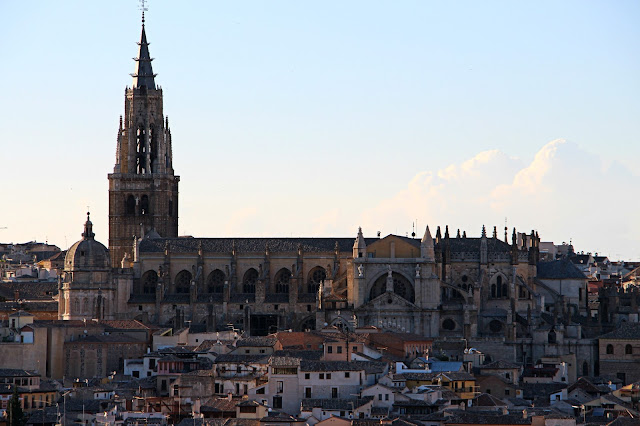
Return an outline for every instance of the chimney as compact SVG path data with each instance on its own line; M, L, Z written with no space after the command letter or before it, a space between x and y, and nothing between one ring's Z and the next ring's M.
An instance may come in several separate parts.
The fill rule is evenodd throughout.
M228 401L232 401L232 392L228 392L227 395L227 397Z

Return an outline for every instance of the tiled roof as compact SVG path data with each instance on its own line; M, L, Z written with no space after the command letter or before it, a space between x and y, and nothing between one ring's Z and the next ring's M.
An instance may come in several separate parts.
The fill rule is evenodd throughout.
M323 350L300 350L284 349L286 350L281 350L274 352L273 356L278 356L287 357L298 358L306 360L313 360L318 361L322 359L323 355Z
M58 305L57 301L53 300L42 300L40 301L28 301L12 302L14 301L6 302L0 302L0 310L5 311L9 311L17 309L23 309L34 312L58 312Z
M496 397L486 393L483 393L473 398L473 406L484 407L497 407L508 406L505 402Z
M394 379L398 379L408 381L419 381L432 380L436 377L438 373L426 372L422 373L403 373L394 375Z
M123 343L134 344L136 343L143 344L147 343L143 340L138 339L127 334L113 333L115 334L103 335L88 335L84 336L79 339L73 341L65 342L65 344L71 344L94 343Z
M212 412L235 412L236 408L237 400L225 398L218 398L212 399L207 401L206 410L204 406L201 409L201 411Z
M366 361L318 361L302 360L300 363L301 371L325 372L338 371L359 371L364 370L366 374L382 373L388 365L386 363Z
M275 337L263 336L255 336L253 337L249 337L243 338L237 341L236 346L239 347L273 347L277 343L277 339Z
M507 425L527 425L531 424L531 418L523 416L523 414L507 414L488 412L476 413L478 412L461 412L459 411L444 420L443 424L485 424L498 425L502 424Z
M175 253L197 253L200 246L205 253L231 253L235 241L237 253L264 253L267 245L271 253L282 252L297 252L300 244L304 253L315 252L334 252L336 241L340 251L351 253L355 239L354 237L346 238L171 238L143 239L140 244L140 252L164 252L166 243L168 243L170 252ZM379 239L376 238L364 239L369 244Z
M369 396L364 398L352 399L333 398L327 399L302 399L302 411L310 411L314 408L320 408L324 410L351 410L356 409L368 403L373 400L373 396Z
M481 242L481 238L450 238L449 240L451 252L479 252ZM487 248L489 253L511 253L511 246L500 239L492 238L487 238ZM443 238L440 244L435 245L436 248L444 248L444 242L447 241ZM419 240L416 240L419 247Z
M135 330L149 330L149 327L145 325L139 321L135 320L103 320L100 322L108 326L108 328L114 329Z
M480 367L482 369L519 369L520 365L503 360L496 360L496 361L486 364Z
M225 422L230 419L222 418L206 418L208 419L200 418L186 417L179 422L177 426L224 426Z
M628 323L613 331L599 336L599 339L610 339L631 340L640 339L640 324L636 323Z
M58 294L58 283L54 281L52 282L31 281L29 282L0 282L0 297L10 301L14 299L16 290L18 293L18 298L25 300L51 300L54 296Z
M227 363L242 363L247 364L252 363L267 364L269 361L269 355L263 354L221 354L216 357L215 362L216 364Z
M566 259L559 260L546 262L539 262L537 265L537 278L542 279L587 279L585 275L570 261Z
M301 363L301 359L297 357L281 356L271 356L269 359L269 363L273 368L273 366L280 367L288 367L299 366Z
M40 375L32 371L30 371L22 369L16 369L0 368L0 377L35 377L40 376Z

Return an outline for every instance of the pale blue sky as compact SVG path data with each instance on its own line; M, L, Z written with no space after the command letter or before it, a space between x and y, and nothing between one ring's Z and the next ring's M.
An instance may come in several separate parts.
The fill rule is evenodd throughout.
M536 228L544 240L574 240L579 250L607 252L613 257L640 259L638 214L624 214L640 207L634 196L640 179L636 164L640 154L640 3L633 1L338 2L260 1L232 2L172 2L150 1L146 28L158 84L164 88L165 106L173 134L175 171L182 177L180 192L180 233L201 236L346 236L355 234L358 225L365 225L365 234L411 232L411 221L461 228L476 236L482 224L504 226L504 217L522 230ZM64 248L80 237L86 205L90 205L98 239L107 244L107 175L113 168L118 117L123 113L125 85L130 85L140 32L140 17L137 1L0 2L0 91L0 144L5 185L0 216L0 242L46 239ZM499 150L517 166L502 176L494 167L484 172L503 178L486 187L476 188L477 177L431 201L427 192L383 214L414 177L428 171L434 174L489 150ZM576 155L557 156L554 168L574 170L560 181L544 180L549 196L534 203L498 203L488 194L498 185L513 185L519 168L526 168L548 143L559 138L569 140L570 153L583 153L597 161L588 168L583 161L569 167ZM617 168L598 178L598 191L575 190L612 164ZM485 190L487 195L461 208L459 200ZM589 221L571 221L589 211Z

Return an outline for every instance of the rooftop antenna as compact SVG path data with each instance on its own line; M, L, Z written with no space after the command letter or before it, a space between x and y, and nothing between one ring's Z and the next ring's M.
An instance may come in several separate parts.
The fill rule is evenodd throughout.
M415 232L415 222L413 222L412 225L412 234L411 232L412 238L415 238L416 233Z

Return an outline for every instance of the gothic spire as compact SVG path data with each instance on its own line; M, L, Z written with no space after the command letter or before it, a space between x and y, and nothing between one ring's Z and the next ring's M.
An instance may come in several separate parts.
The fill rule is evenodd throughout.
M148 89L156 89L154 77L157 75L153 73L151 61L154 59L150 57L147 39L146 39L144 13L143 11L142 20L142 29L140 42L138 43L139 47L138 57L134 58L136 62L135 72L131 74L133 78L133 88L138 89L144 87Z

